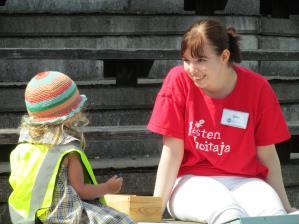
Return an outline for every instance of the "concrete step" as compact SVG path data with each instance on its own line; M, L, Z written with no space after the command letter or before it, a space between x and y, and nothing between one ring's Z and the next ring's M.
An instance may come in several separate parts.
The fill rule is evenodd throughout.
M101 36L84 36L74 37L70 36L62 37L54 37L50 36L42 37L38 36L38 37L25 36L19 37L0 37L0 48L83 48L106 49L158 49L175 49L179 50L181 42L182 36L181 34L165 35L133 35L124 35L114 36L109 35ZM240 42L241 49L257 49L259 36L255 34L242 34L242 39ZM293 37L285 37L277 40L278 44L287 46L289 39L293 41L295 47L297 38ZM278 38L269 36L265 42L273 41L273 42Z
M16 13L55 13L82 13L119 14L161 14L159 13L168 14L189 14L193 12L184 11L184 0L84 0L84 3L80 0L53 0L49 1L31 0L24 0L20 1L16 0L8 0L4 7L0 7L0 13L18 14Z
M142 138L148 138L153 137L158 135L152 133L146 129L144 125L138 125L134 126L115 126L97 127L93 127L89 126L84 128L84 134L87 142L96 142L100 140L104 141L105 140L110 140L114 139L130 141ZM0 144L16 144L18 140L19 134L19 129L0 129Z
M86 95L88 97L87 108L91 111L98 110L143 109L151 109L152 107L157 93L161 87L162 79L144 79L146 83L131 87L124 87L115 85L107 84L103 82L86 82L78 81L77 84L81 93ZM25 90L26 84L24 83L4 83L0 83L0 88L1 102L0 113L15 112L25 112L24 97L23 95ZM277 95L278 98L282 105L287 104L286 108L296 108L299 101L299 79L291 77L282 77L271 79L269 76L269 81ZM292 110L286 109L286 113Z
M182 64L182 60L134 60L133 63L140 66L135 70L128 65L130 64L124 65L122 60L114 60L113 64L120 69L117 71L111 72L107 72L106 68L107 68L106 60L58 60L46 59L36 60L32 59L8 60L0 60L0 80L7 82L17 82L22 81L24 82L30 80L33 75L41 71L60 71L71 75L76 80L86 81L91 80L101 80L111 76L115 77L122 72L122 76L126 76L126 74L136 74L137 77L160 78L164 78L168 71L174 66ZM291 76L296 77L299 73L299 61L270 62L268 61L259 62L255 61L242 61L241 65L255 71L257 71L267 76ZM122 67L118 65L122 62ZM20 70L23 73L20 75ZM144 62L143 66L140 65ZM125 61L126 63L130 61Z
M19 36L32 37L55 37L62 36L66 37L116 35L173 35L180 35L192 24L200 19L208 18L203 16L185 15L143 15L106 15L84 14L55 14L51 15L47 14L22 14L16 15L4 14L0 14L0 23L1 31L0 36L5 37L15 37ZM237 29L239 33L246 34L255 34L260 32L260 20L258 17L250 16L217 16L218 19L224 22L229 26L233 26ZM281 25L280 27L285 27Z
M11 81L27 81L32 75L41 70L57 69L68 74L73 74L83 80L98 80L108 76L116 76L118 80L127 80L127 83L133 82L133 84L137 81L137 77L163 77L171 66L181 63L179 50L171 49L103 49L81 48L59 48L55 49L51 48L0 48L1 53L0 58L4 61L0 80ZM254 49L256 50L243 50L242 53L245 62L242 64L256 71L261 71L266 74L271 75L297 76L299 73L299 50L293 50ZM23 77L19 75L19 70L25 71ZM7 80L8 75L13 80ZM87 70L87 75L82 78L82 74L86 74ZM262 61L260 64L255 61Z
M186 14L190 11L184 11L184 0L85 0L84 4L79 0L66 0L62 1L56 0L52 0L51 3L47 1L31 0L24 0L20 2L17 0L11 0L6 3L5 7L0 7L0 12L5 13L113 13L126 14L130 13L155 14ZM232 14L253 15L259 15L259 6L258 2L253 2L250 0L239 0L238 3L233 0L229 0L226 5L222 13ZM191 9L191 13L193 13Z
M299 20L295 18L291 19L286 19L272 18L262 17L262 19L260 21L260 26L261 24L260 30L261 28L261 34L266 35L285 36L294 36L298 37L299 35Z
M198 20L208 18L207 16L181 15L148 15L144 14L136 15L129 14L125 15L84 14L4 14L0 14L0 23L1 31L0 36L5 37L15 37L20 36L31 37L54 37L62 36L66 37L114 35L144 35L148 34L153 35L180 35L192 24ZM282 36L291 36L298 37L299 33L298 25L299 23L297 19L278 19L250 16L231 16L220 15L215 17L229 26L235 27L238 32L242 34L256 34Z
M120 109L92 110L86 109L85 113L89 120L91 125L98 126L116 126L137 125L145 125L148 120L150 116L152 110L151 108L135 109L131 109ZM4 112L0 113L0 128L17 128L20 124L21 118L25 113L25 111L20 112ZM290 118L294 120L295 116L291 112L287 112L287 114L290 114ZM298 107L288 109L284 108L289 111L296 109Z
M147 124L151 114L152 110L152 106L148 108L138 109L119 109L95 110L87 109L85 113L90 121L90 124L96 126L116 126L139 125L143 125ZM0 112L0 128L16 128L20 125L21 117L27 112L23 111L17 112L11 111L13 112ZM285 119L289 122L295 121L299 121L299 103L282 103L281 106ZM290 126L290 127L292 131L292 127Z
M106 60L122 60L120 59L127 60L141 59L146 60L179 60L181 59L179 50L171 49L158 49L160 50L152 49L102 49L80 48L55 48L57 49L49 48L45 48L41 49L37 48L0 48L1 53L0 58L3 59L14 59L18 60L23 59L86 59L95 60L99 59ZM253 61L259 60L262 61L297 61L299 57L299 50L292 50L294 51L286 50L262 49L254 49L250 50L243 50L242 55L244 60Z
M80 94L84 94L88 97L87 106L90 110L104 110L127 109L147 109L152 108L153 103L157 93L161 86L161 81L158 83L139 84L134 87L123 87L104 83L100 81L98 82L82 82L78 81L77 84L80 90ZM26 87L25 83L15 83L15 85L9 85L6 83L0 83L0 96L10 96L8 97L2 97L1 102L0 112L21 112L25 109L23 100L24 96L23 95ZM11 102L15 102L12 106Z
M158 165L159 158L158 157L155 159L153 159L153 163L148 167L141 165L140 167L128 168L124 169L120 168L106 168L94 169L99 182L103 182L113 175L121 172L124 178L124 184L121 193L129 194L148 195L152 195L154 187L155 178L157 165ZM299 177L299 166L297 161L295 164L283 165L282 168L283 176L286 188L291 202L294 206L298 206L299 191L298 187L299 185L298 181ZM0 178L0 202L7 202L8 197L11 191L8 181L8 175L1 175ZM290 175L291 176L295 177L295 180L291 178L289 179ZM116 159L116 163L118 162ZM110 162L113 163L113 161Z
M90 159L101 159L120 158L124 157L133 159L138 157L147 158L154 157L159 154L159 151L161 147L161 136L152 133L147 130L146 129L145 125L137 125L135 126L132 125L128 126L116 126L94 127L88 127L84 128L84 135L88 144L87 145L86 152ZM0 143L2 146L2 157L0 161L8 161L9 153L14 147L17 144L19 136L19 129L9 129L0 129ZM289 129L292 135L299 135L299 121L292 121L288 123ZM279 147L281 156L289 156L289 154L294 149L281 146ZM289 158L281 158L285 161L288 162ZM296 142L296 139L292 140Z
M115 126L138 125L145 125L148 121L150 117L152 110L152 106L148 108L138 109L139 108L133 109L103 109L95 110L87 109L85 113L90 121L90 124L97 126ZM17 112L0 112L0 128L16 128L20 125L21 117L25 114L25 110ZM299 120L299 103L282 103L281 106L285 119L290 122Z

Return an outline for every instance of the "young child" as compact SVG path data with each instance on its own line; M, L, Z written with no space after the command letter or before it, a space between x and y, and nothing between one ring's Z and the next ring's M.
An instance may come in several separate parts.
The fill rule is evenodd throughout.
M13 190L9 198L9 207L12 223L34 223L37 219L43 223L66 223L70 224L81 223L88 223L93 224L104 223L119 224L134 223L129 217L105 205L104 194L118 193L122 187L123 178L115 176L104 183L98 185L88 159L82 150L86 144L80 128L88 123L87 119L81 112L83 106L87 99L85 95L80 95L76 85L73 80L63 73L51 71L47 71L38 74L29 82L25 91L25 102L28 115L24 116L22 121L18 146L12 151L10 159L11 173L9 180Z

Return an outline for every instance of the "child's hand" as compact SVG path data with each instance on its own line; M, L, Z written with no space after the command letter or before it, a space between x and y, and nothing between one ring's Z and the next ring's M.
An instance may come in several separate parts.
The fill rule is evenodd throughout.
M106 181L106 185L108 186L109 192L110 193L118 193L121 189L123 181L123 178L121 177L117 177L116 175L114 176L113 177Z

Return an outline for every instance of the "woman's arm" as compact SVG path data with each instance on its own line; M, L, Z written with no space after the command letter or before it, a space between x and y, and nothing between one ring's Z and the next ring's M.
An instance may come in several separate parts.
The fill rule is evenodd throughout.
M269 145L267 146L261 146L257 147L257 154L258 158L269 170L268 176L266 178L266 182L270 185L272 186L279 196L282 202L284 207L288 213L291 212L298 210L296 208L292 208L288 199L285 188L283 182L280 163L276 150L275 145Z
M76 190L81 199L86 200L91 200L104 196L105 194L114 193L118 193L120 190L122 185L123 179L116 176L113 177L104 183L95 185L93 184L88 184L84 183L84 176L83 167L81 163L80 155L76 153L72 153L68 155L64 161L64 164L67 165L68 169L68 178L72 187Z
M178 171L182 161L184 150L184 144L182 139L164 136L163 141L163 147L161 156L158 168L155 186L154 195L162 198L162 207L164 212L164 210L171 194L172 189L176 179Z

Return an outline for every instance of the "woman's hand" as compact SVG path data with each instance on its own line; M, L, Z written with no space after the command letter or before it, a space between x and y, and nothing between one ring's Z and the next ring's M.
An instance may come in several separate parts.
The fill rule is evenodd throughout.
M119 177L115 175L116 176L114 176L105 182L105 183L107 186L109 193L118 193L121 189L123 182L123 178L121 177Z

